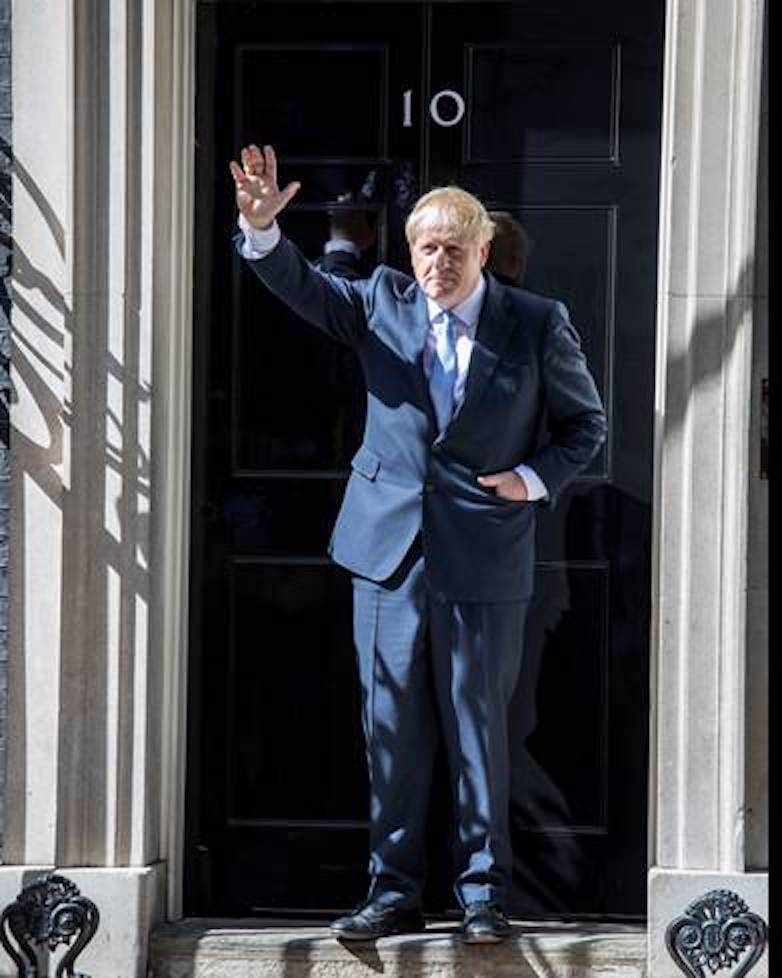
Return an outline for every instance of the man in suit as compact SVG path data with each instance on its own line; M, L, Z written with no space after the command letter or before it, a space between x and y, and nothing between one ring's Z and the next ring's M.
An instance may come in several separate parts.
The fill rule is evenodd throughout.
M420 198L405 223L414 278L381 265L366 279L348 280L316 269L280 231L275 219L300 188L296 181L279 189L275 151L250 144L229 166L235 181L239 228L234 245L263 283L299 315L358 354L367 386L366 426L328 549L333 559L353 573L354 625L371 791L369 893L363 905L331 925L339 938L363 940L424 929L420 898L425 874L424 829L437 738L442 732L448 757L456 825L455 891L463 910L463 940L474 943L501 941L511 930L505 914L511 879L507 713L521 661L526 613L533 587L535 516L539 505L552 505L566 484L590 462L606 435L605 412L563 304L502 284L483 272L494 226L480 201L459 188L437 188ZM538 435L545 408L550 436L542 445Z
M369 249L376 241L376 228L367 221L367 210L360 200L356 202L354 193L349 191L337 196L337 207L329 212L329 239L324 243L323 254L313 262L316 268L351 280L361 278L361 261L362 253Z

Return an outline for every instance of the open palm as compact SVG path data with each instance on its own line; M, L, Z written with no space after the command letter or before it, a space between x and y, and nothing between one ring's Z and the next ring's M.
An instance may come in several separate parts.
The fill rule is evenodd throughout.
M232 159L228 164L236 186L236 201L239 210L251 225L261 229L269 227L300 188L301 184L296 181L289 183L283 190L279 189L277 181L277 162L275 153L271 145L264 146L262 151L254 143L241 149L242 166Z

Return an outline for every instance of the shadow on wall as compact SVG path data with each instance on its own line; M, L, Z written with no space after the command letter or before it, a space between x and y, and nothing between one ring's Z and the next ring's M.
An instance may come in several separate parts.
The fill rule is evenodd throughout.
M11 221L12 217L11 156L9 143L0 136L0 258L2 262L0 269L0 853L2 849L5 819L7 735L8 722L7 709L8 635L8 559L10 476L9 425L10 388L10 334L11 302L9 292L11 269ZM6 92L0 99L0 128L9 134L11 127L10 94ZM2 102L8 106L8 114L3 114ZM10 72L10 67L6 65L6 71Z
M689 411L693 395L700 392L711 383L720 380L725 363L730 357L752 311L754 296L754 254L746 260L734 286L726 297L714 296L715 302L719 302L719 313L698 317L693 325L687 346L682 352L672 353L673 344L668 343L669 353L666 363L665 380L665 403L663 430L665 440L678 435ZM670 303L673 298L685 302L688 298L668 295L659 299ZM692 297L693 302L701 297Z
M48 231L52 249L74 272L74 292L64 295L60 285L34 265L17 242L3 242L13 249L12 409L14 478L11 503L15 545L12 602L16 651L10 679L14 730L25 730L32 721L25 713L36 694L28 688L30 669L22 664L36 615L44 632L60 636L60 648L51 650L53 663L59 658L59 704L58 756L85 759L87 763L59 781L57 839L77 840L59 845L58 865L130 865L131 825L111 818L120 798L129 798L134 767L145 759L134 758L134 702L147 700L133 689L136 649L145 647L149 608L150 472L147 431L151 396L150 370L139 343L139 269L125 269L125 291L120 295L109 290L109 216L92 203L94 237L88 242L74 241L69 255L62 224L21 160L15 158L12 169ZM12 798L5 862L24 862L27 785L27 743L13 743ZM106 146L95 150L96 158L109 160ZM137 226L127 227L127 241L140 233ZM78 841L75 823L89 826ZM110 784L106 771L117 772L118 784ZM12 149L5 143L1 150L10 162ZM97 187L91 191L94 201L104 199ZM156 769L150 766L145 775L153 782ZM108 753L116 751L120 760L109 763ZM62 543L55 541L61 525Z

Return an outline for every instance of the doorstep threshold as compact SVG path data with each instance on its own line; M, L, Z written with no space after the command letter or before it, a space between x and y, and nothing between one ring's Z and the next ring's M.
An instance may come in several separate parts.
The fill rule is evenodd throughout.
M460 939L458 921L431 920L423 933L390 937L367 943L337 941L325 925L297 919L235 919L187 918L180 921L160 924L151 933L150 978L378 978L509 978L646 978L647 931L645 925L602 922L527 921L512 918L513 932L507 941L493 945L464 945Z

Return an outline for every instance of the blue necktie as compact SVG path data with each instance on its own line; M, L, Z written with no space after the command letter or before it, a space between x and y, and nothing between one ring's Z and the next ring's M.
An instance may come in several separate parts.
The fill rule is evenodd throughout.
M436 354L433 359L431 375L429 380L430 392L438 425L438 432L442 432L449 422L453 412L453 394L457 371L455 351L455 324L459 320L452 312L446 312L445 322L440 322L435 329L436 343Z

